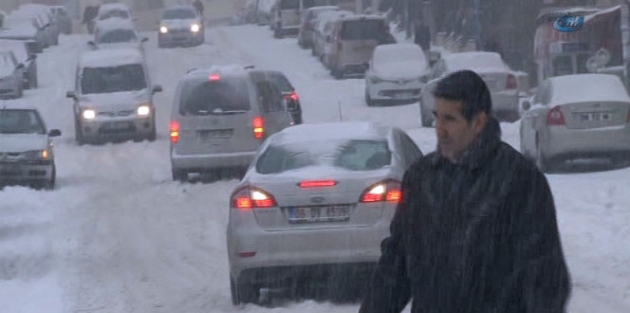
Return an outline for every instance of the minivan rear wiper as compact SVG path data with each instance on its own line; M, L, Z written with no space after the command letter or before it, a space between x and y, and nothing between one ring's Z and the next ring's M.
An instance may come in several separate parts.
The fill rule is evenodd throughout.
M196 112L205 115L229 115L246 113L248 112L245 110L236 110L220 111L216 111L218 110L212 111L200 110Z

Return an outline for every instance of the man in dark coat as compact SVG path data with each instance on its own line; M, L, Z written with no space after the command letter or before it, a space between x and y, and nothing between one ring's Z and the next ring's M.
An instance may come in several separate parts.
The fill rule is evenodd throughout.
M430 49L431 35L429 27L420 19L416 19L414 26L414 42L421 47L423 51L427 54Z
M193 5L201 16L203 16L204 12L204 8L203 3L199 0L195 0L193 3Z
M402 198L390 227L390 236L381 243L382 254L361 306L360 313L400 313L412 298L411 313L563 313L570 294L570 280L560 241L553 198L545 176L529 161L500 139L500 124L491 114L492 107L490 94L484 81L472 71L461 71L452 74L440 81L434 90L436 126L438 145L437 151L420 158L405 173L402 186Z

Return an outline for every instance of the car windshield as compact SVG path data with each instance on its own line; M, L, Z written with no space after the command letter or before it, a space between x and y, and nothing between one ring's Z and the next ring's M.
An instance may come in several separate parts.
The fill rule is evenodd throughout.
M196 17L194 12L192 10L186 9L171 9L164 12L163 19L192 19Z
M32 133L45 134L45 128L36 111L32 110L26 110L0 109L0 133L6 134L27 133Z
M342 40L377 40L381 38L388 33L383 20L364 20L348 21L344 22L342 27L340 36Z
M113 9L115 10L111 10L102 14L99 19L102 20L103 20L116 17L126 19L130 18L128 12L124 11L125 10Z
M391 151L389 150L387 141L381 140L336 140L325 142L313 142L307 140L303 142L279 145L270 145L257 161L256 166L257 173L266 174L275 174L310 166L327 165L353 171L366 171L375 170L391 164Z
M113 43L137 42L137 37L135 31L126 29L118 29L116 30L108 31L99 36L98 43L104 44Z
M199 79L186 82L182 88L180 100L180 113L183 115L213 115L243 113L250 110L250 99L248 91L249 89L245 80L240 78L223 78L219 80Z
M137 91L147 88L147 83L142 65L138 64L132 64L128 65L108 67L83 68L81 76L81 88L82 94L94 94L118 92L131 91Z

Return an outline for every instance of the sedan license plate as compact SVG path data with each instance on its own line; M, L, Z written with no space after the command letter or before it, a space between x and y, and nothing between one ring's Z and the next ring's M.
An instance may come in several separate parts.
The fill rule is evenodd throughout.
M580 113L579 115L580 121L609 121L613 118L611 113L600 112L598 113Z
M114 130L119 130L128 129L130 128L130 124L127 122L113 122L111 123L106 123L108 124L104 125L104 128Z
M349 219L349 211L350 207L347 205L339 205L335 206L306 207L290 207L288 211L289 215L289 221L292 223L301 223L324 222L344 221Z

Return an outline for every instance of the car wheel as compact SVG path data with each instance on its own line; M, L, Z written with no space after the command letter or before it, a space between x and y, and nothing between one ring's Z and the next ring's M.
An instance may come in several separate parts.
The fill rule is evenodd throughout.
M283 38L283 33L282 29L281 29L278 27L277 26L274 30L274 37L279 39L282 38Z
M53 164L52 172L50 180L44 183L43 188L46 190L54 190L56 181L56 166Z
M80 146L84 145L84 140L80 124L78 121L75 121L75 139L76 143Z
M173 181L178 181L183 182L188 180L188 174L187 172L182 170L172 169L172 177Z
M151 142L155 141L157 137L156 126L155 119L155 115L154 115L153 114L152 123L152 128L150 133L147 137L147 140ZM154 113L155 114L155 111Z
M550 171L550 167L549 162L545 157L543 153L541 145L539 141L539 136L540 135L536 134L536 158L535 156L536 165L539 169L542 172L546 173Z
M253 284L246 283L239 279L235 283L234 279L230 278L230 282L231 296L233 305L237 305L243 303L256 303L258 299L258 292Z
M342 70L339 70L337 69L333 66L331 66L330 69L330 73L334 78L338 80L343 78L344 74Z

